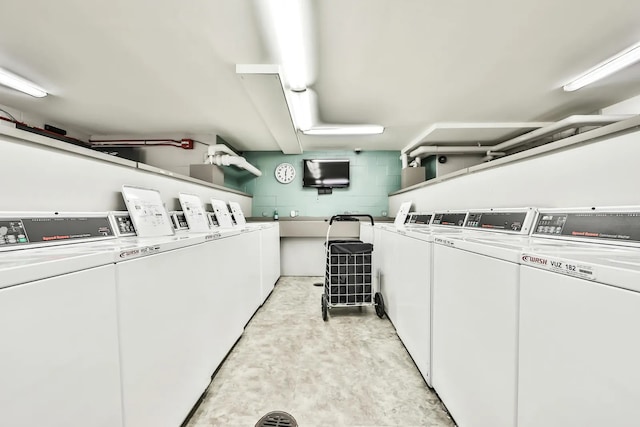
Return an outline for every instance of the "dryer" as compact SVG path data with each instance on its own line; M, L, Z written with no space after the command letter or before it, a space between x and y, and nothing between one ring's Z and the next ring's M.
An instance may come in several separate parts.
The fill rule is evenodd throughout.
M556 250L541 248L525 251L522 255L520 286L518 427L546 426L551 427L592 427L606 425L633 425L640 417L640 370L638 366L640 347L637 338L637 326L640 322L640 210L626 208L618 209L602 208L582 211L570 210L542 211L534 235L577 240L573 249Z
M41 212L21 213L4 213L0 214L0 333L0 377L2 381L0 388L0 426L33 426L42 425L61 427L94 425L106 427L122 425L122 418L115 271L111 254L107 251L84 250L82 244L66 245L63 251L57 250L61 242L72 242L114 240L106 214Z

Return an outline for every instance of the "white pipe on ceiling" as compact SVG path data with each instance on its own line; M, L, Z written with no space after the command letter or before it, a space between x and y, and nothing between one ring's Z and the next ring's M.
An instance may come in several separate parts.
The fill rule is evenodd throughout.
M425 157L430 155L443 154L486 154L489 149L494 147L480 146L424 146L413 150L410 154L411 157Z
M220 166L228 166L233 165L246 170L251 173L259 177L262 175L262 172L254 166L249 163L244 157L229 155L228 153L223 155L218 155L212 156L208 159L210 163Z
M584 126L602 126L617 122L632 117L625 115L573 115L547 126L535 130L490 147L487 153L488 157L496 156L496 152L505 151L516 146L556 134L564 130Z
M410 152L410 157L424 157L429 155L442 154L486 154L482 161L489 161L494 158L506 155L505 151L520 145L557 134L564 130L586 126L603 126L630 118L632 116L626 115L573 115L554 123L492 146L438 146L436 145L420 147Z

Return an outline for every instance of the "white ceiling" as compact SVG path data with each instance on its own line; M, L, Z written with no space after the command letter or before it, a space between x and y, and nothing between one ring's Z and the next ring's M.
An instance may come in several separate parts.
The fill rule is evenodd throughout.
M640 2L625 0L538 0L525 2L509 0L402 0L312 0L315 20L317 79L313 87L318 94L320 119L329 123L378 123L387 127L383 136L337 137L299 136L303 149L401 149L436 122L492 122L557 120L572 114L589 113L640 93L640 68L639 64L593 86L568 94L559 88L575 75L640 40ZM278 150L278 146L235 73L235 64L271 63L251 0L112 0L104 3L81 0L33 0L4 2L0 19L0 65L46 88L52 95L40 100L0 87L0 103L93 134L218 134L241 150Z

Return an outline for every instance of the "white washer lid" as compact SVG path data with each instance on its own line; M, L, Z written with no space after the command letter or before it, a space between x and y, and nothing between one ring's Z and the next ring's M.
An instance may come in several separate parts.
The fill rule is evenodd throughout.
M0 259L0 288L4 288L87 269L105 265L113 264L113 255L108 251L72 251L66 246L66 250L58 251L57 248L27 250L17 251L5 254Z
M607 248L599 251L595 250L587 251L543 251L526 253L522 255L524 265L595 282L601 283L633 291L640 292L640 252L636 250L615 248Z

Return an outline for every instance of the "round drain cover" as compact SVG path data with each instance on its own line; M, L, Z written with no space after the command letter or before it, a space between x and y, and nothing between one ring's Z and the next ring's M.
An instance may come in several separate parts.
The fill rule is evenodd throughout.
M268 413L259 420L255 427L298 427L296 420L289 414L285 412L281 411L273 411Z

